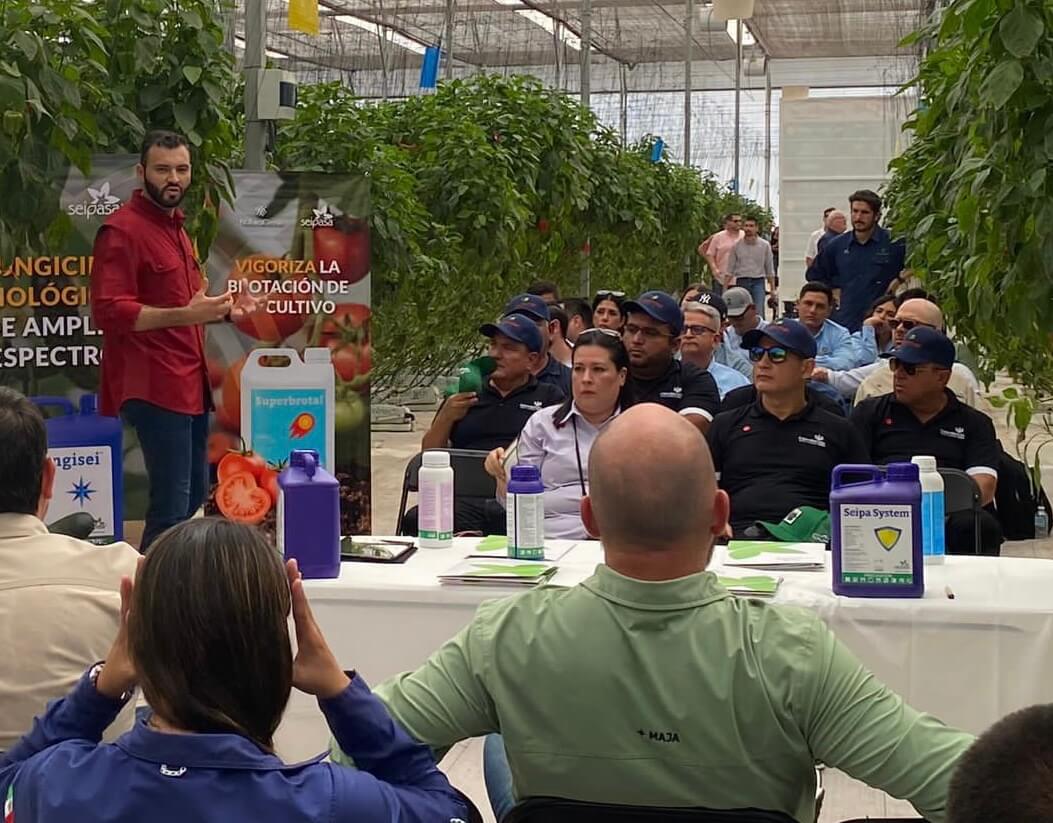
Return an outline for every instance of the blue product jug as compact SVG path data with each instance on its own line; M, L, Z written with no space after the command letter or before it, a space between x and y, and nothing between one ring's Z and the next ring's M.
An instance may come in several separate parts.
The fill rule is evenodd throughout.
M30 398L40 409L58 407L63 414L46 419L48 454L55 464L56 470L53 496L47 512L47 520L52 523L70 514L86 512L95 519L95 527L89 539L94 543L102 544L123 540L123 428L119 418L100 416L97 411L97 395L85 394L80 398L79 411L66 397L44 396Z
M277 514L277 545L286 560L295 559L304 578L336 578L340 572L340 483L319 465L319 453L314 450L293 450L289 459L289 466L278 477L279 495Z
M891 463L884 470L874 465L840 465L833 470L830 502L832 541L833 591L838 595L865 597L922 597L924 593L924 570L922 548L922 494L918 467L911 463ZM848 475L864 478L862 482L846 483Z

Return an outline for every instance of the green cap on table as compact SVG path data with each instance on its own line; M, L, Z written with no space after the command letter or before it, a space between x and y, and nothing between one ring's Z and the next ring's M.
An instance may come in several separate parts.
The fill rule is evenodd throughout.
M816 542L829 543L831 531L830 516L828 512L809 506L797 507L790 512L778 523L759 522L760 525L779 541L788 542Z

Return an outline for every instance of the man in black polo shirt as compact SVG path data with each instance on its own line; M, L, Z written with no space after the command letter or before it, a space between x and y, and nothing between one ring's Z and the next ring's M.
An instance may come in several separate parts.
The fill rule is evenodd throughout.
M533 374L542 349L541 333L533 319L523 314L514 313L503 317L497 324L486 324L480 328L480 333L492 339L488 353L497 363L480 392L457 393L449 397L437 411L431 426L422 439L422 450L447 447L485 451L506 446L516 438L531 415L540 408L561 402L565 395L556 387L541 383Z
M505 447L519 435L526 422L535 411L562 401L563 393L554 386L539 383L533 375L542 349L541 332L533 319L513 312L496 323L482 326L480 332L491 339L489 353L496 363L494 370L487 377L481 391L452 394L440 407L422 441L422 450L441 448L467 449L488 452L497 447ZM480 531L487 534L505 534L505 510L498 501L460 497L455 500L454 527L456 531ZM403 533L417 535L417 510L415 506L403 517Z
M955 360L955 348L953 342L934 327L917 326L910 330L895 349L885 355L893 371L893 393L867 398L855 407L851 419L861 434L869 453L869 462L882 465L892 462L905 462L918 455L934 455L938 468L951 468L967 472L979 486L981 503L985 508L994 500L1001 449L991 420L987 415L960 402L947 386ZM948 553L972 554L975 540L973 519L969 512L958 512L946 518L945 540ZM1002 539L1000 526L994 514L986 510L981 513L981 545L985 554L999 555Z
M742 343L754 365L754 382L759 396L756 402L718 414L707 435L720 485L731 498L731 526L736 537L742 537L760 521L778 523L793 509L805 505L828 511L831 471L837 464L867 462L863 442L848 420L819 407L806 395L806 385L814 364L817 343L809 331L797 321L786 319L747 332Z
M718 389L712 376L695 365L675 359L683 326L683 312L674 297L660 291L647 291L636 300L626 302L622 308L628 319L623 330L623 339L630 359L629 380L635 403L657 402L683 415L704 433L719 409L720 401Z
M558 387L566 398L571 392L571 371L569 367L559 362L549 351L552 335L559 333L557 324L550 315L548 303L539 295L524 293L512 298L505 307L503 317L516 313L527 316L534 321L541 335L542 347L533 372L539 383Z

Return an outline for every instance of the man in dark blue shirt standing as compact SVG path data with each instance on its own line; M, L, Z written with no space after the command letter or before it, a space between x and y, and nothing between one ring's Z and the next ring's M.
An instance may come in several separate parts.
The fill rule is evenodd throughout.
M831 239L825 243L808 273L808 279L828 283L835 291L840 306L832 319L854 332L859 331L869 306L881 295L891 291L901 282L905 263L905 244L901 241L893 241L889 232L878 224L882 205L880 197L871 190L860 190L850 196L852 231Z

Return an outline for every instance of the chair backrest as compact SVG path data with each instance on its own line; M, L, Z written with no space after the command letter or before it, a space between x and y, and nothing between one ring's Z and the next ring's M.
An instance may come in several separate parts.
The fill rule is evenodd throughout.
M444 449L450 456L450 462L454 472L454 498L495 499L497 491L495 479L486 472L484 466L488 452L462 449ZM406 467L397 524L397 534L401 534L402 520L405 514L408 494L419 490L419 471L422 464L423 452L419 452L410 460Z
M945 514L950 514L962 511L979 511L981 507L979 488L971 476L960 470L940 468L939 472L944 482L944 500Z
M795 823L795 818L783 813L751 809L717 810L698 808L630 806L587 802L548 797L533 797L521 801L503 818L502 823Z
M940 468L939 472L944 482L944 501L945 515L961 512L971 512L973 519L973 531L974 539L973 552L978 555L982 553L982 539L980 517L982 507L979 487L971 476L962 471L948 468Z

